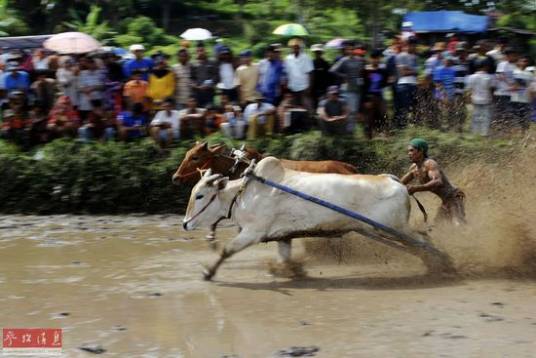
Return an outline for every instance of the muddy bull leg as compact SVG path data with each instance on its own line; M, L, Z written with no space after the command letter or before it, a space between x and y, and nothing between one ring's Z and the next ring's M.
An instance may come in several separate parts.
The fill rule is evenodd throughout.
M217 272L222 263L227 259L237 253L252 245L261 241L261 238L257 238L252 235L247 233L241 232L238 236L232 239L224 248L218 260L212 265L204 270L203 275L205 280L210 281Z

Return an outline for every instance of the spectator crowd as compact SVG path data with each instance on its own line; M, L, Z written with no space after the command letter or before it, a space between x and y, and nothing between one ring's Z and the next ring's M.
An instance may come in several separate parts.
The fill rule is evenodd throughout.
M18 50L4 50L0 57L1 136L27 148L60 137L78 138L82 141L99 140L129 141L150 135L162 148L178 141L219 131L236 139L253 139L275 133L294 133L317 127L327 134L337 135L351 133L360 125L368 138L402 128L411 123L461 132L469 116L471 131L481 136L527 130L535 110L536 84L534 67L529 57L508 45L506 39L495 41L481 40L472 45L450 36L445 41L436 43L425 51L418 50L416 37L396 38L387 49L369 49L353 40L341 43L340 52L333 62L327 61L323 44L315 44L307 51L301 39L291 39L285 49L280 43L267 46L263 60L255 62L251 51L245 50L235 56L230 48L218 42L212 50L202 43L180 49L174 59L160 52L147 57L143 45L131 45L129 57L125 59L108 51L90 55L62 56L39 49L29 53Z

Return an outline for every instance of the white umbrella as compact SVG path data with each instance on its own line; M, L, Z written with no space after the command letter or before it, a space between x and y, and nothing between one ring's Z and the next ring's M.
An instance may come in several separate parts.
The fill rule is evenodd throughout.
M212 36L211 32L205 29L201 28L190 28L181 34L180 37L186 40L193 41L201 41L208 40L212 38Z
M62 54L81 54L95 51L101 48L101 44L95 39L89 35L79 32L66 32L64 33L56 34L45 41L43 45L46 49Z

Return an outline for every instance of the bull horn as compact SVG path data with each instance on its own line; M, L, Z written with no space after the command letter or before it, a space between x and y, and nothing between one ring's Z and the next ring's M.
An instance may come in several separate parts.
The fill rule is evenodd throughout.
M216 180L223 178L223 175L221 174L214 174L212 175L207 177L206 182L206 184L210 186L214 184Z

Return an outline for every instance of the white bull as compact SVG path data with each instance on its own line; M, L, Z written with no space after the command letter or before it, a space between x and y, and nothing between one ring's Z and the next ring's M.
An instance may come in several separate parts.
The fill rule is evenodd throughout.
M207 171L192 191L186 214L183 221L184 230L190 230L202 227L209 227L218 219L232 212L231 219L241 229L240 233L225 246L218 261L205 272L205 279L211 279L225 259L253 244L270 241L278 241L280 257L286 262L290 261L291 252L290 239L298 237L319 236L362 229L364 225L358 221L283 192L254 180L243 178L230 181L225 177ZM322 174L299 172L283 168L279 160L273 157L268 157L259 162L254 171L257 176L263 177L359 213L375 221L402 232L408 232L408 223L410 212L410 199L406 187L390 175L356 175Z

